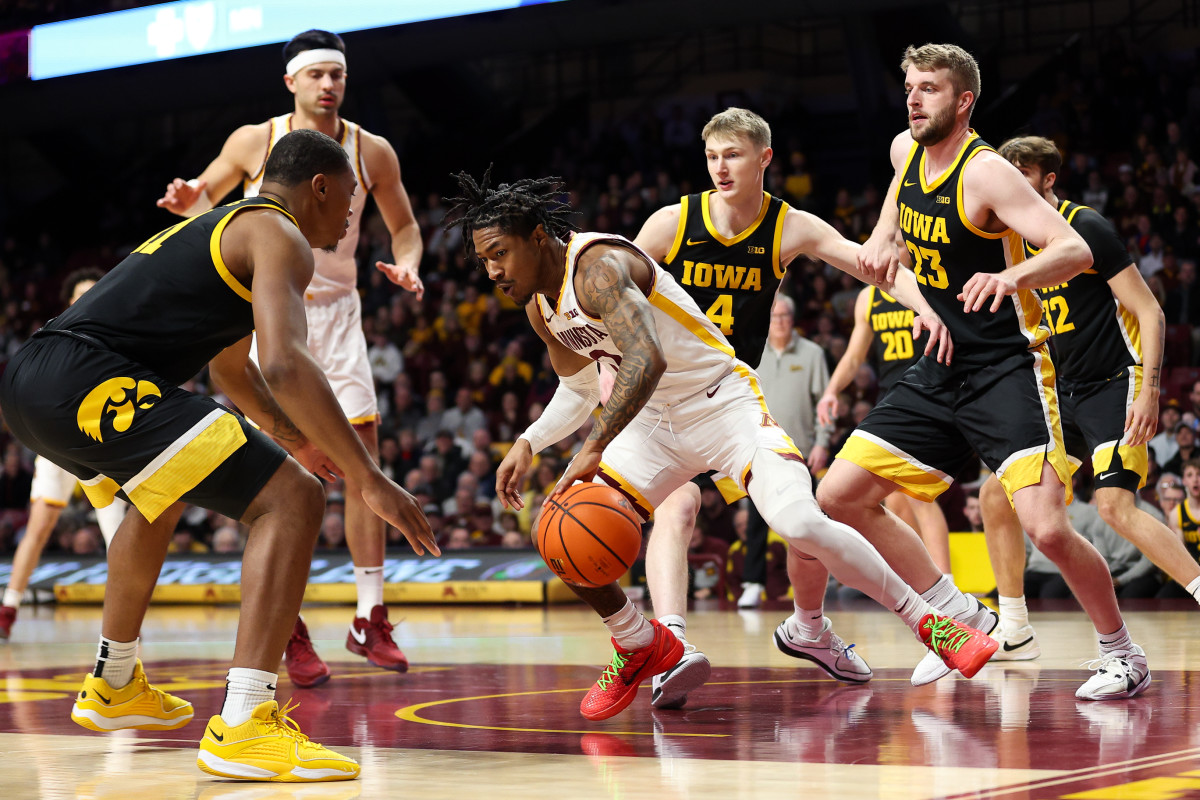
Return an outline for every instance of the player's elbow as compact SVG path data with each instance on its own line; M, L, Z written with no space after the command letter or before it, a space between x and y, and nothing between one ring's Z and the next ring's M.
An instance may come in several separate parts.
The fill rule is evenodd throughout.
M1090 249L1081 237L1076 237L1070 240L1070 248L1069 253L1073 272L1077 274L1092 267L1094 260Z
M264 380L274 395L284 395L298 391L301 373L299 359L288 353L272 353L268 354L260 354L260 371Z

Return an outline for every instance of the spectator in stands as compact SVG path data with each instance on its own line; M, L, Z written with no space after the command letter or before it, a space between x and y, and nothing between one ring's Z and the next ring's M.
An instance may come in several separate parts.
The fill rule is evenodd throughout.
M464 386L455 391L455 405L442 415L442 429L449 431L458 440L469 441L473 438L475 431L485 428L487 424L486 416L475 404L474 398L470 389Z
M1179 261L1175 287L1169 291L1164 309L1167 324L1177 324L1200 325L1200 284L1197 280L1197 266L1195 260L1188 258Z
M1091 207L1101 214L1105 214L1109 200L1109 189L1104 183L1099 171L1093 170L1088 175L1087 187L1082 194L1082 203Z
M476 496L485 499L490 500L496 497L495 489L496 467L488 452L475 449L468 458L466 474L472 475L477 480L478 488Z
M431 388L426 397L425 413L415 427L415 432L418 442L423 445L432 442L438 431L444 428L443 419L446 412L444 394L439 390Z
M100 556L104 553L103 540L97 527L86 525L77 529L71 536L71 554L77 556Z
M14 531L23 526L28 516L28 505L33 477L32 471L24 462L21 445L11 441L5 448L2 469L0 473L0 517Z
M335 512L327 512L323 519L320 534L319 547L325 549L341 549L346 548L344 518L342 514Z
M1148 446L1153 452L1155 459L1160 465L1169 462L1178 452L1178 446L1175 440L1174 432L1181 419L1181 410L1179 401L1173 397L1164 402L1160 411L1158 433L1148 442Z
M1158 507L1164 518L1169 520L1175 510L1184 499L1185 493L1182 481L1179 476L1169 473L1163 473L1157 483L1157 491Z
M388 337L385 331L376 331L371 338L371 343L368 349L368 359L373 377L378 387L390 387L404 367L404 360L400 349Z
M497 441L512 442L526 426L525 420L522 412L520 397L514 391L507 391L501 395L499 407L493 414L489 429L493 438Z
M439 543L443 551L452 550L463 550L468 549L472 546L470 529L463 525L455 525L448 530L444 542Z
M210 552L208 546L196 534L194 529L188 526L178 525L173 533L167 552L179 554L193 554ZM87 530L86 528L80 528L80 532Z
M244 547L240 532L236 525L226 525L217 529L213 535L213 541L212 552L220 554L233 554L240 553Z
M966 493L962 510L963 515L970 527L970 532L982 532L984 529L982 515L979 498L979 492L978 488L973 488Z
M1196 434L1194 430L1187 422L1181 421L1175 427L1175 440L1178 450L1174 456L1162 465L1162 471L1181 475L1183 471L1183 463L1196 457L1197 453L1195 440Z

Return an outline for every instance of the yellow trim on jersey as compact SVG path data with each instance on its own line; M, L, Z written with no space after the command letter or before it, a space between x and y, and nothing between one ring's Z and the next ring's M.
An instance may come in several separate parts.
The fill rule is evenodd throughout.
M888 449L886 441L855 430L835 457L845 459L870 472L895 484L897 489L914 498L931 502L949 488L953 478L941 471L921 464L903 451Z
M571 239L565 252L564 269L564 274L560 289L554 305L554 314L561 314L560 310L563 297L564 297L568 283L568 278L572 276L572 271L570 267L573 262L572 253L580 239L581 234L575 234Z
M89 501L97 509L106 507L112 503L115 496L120 487L115 480L103 475L99 475L86 481L80 481L81 487Z
M1181 531L1187 532L1188 530L1195 531L1199 525L1194 514L1188 512L1185 507L1189 505L1190 498L1185 494L1185 498L1176 508L1175 512L1176 514L1177 524Z
M689 196L686 195L681 198L679 216L676 233L673 243L664 260L665 263L670 264L676 258L683 243L685 230L688 217L689 201Z
M648 297L649 303L665 313L706 344L731 357L736 356L733 348L726 342L715 337L711 331L704 327L703 323L668 298L657 292L657 287L653 287Z
M765 217L770 204L771 196L764 190L762 203L758 216L746 229L731 238L727 238L717 231L711 220L709 200L715 190L709 190L701 194L702 217L707 230L721 245L730 246L743 240L754 233Z
M257 171L254 175L243 179L243 192L261 178L265 170L265 165L268 159L275 140L275 118L271 118L268 122L269 123L268 136L268 147L261 164Z
M776 226L773 238L772 255L772 264L776 278L782 280L786 274L787 266L780 263L781 253L781 243L787 214L791 207L785 202L783 202L776 222Z
M1143 362L1140 326L1137 316L1119 302L1114 296L1117 308L1116 319L1123 338L1130 353L1136 365L1140 366Z
M644 518L648 519L653 515L654 507L630 482L608 464L602 461L598 468L599 472L616 482L619 487L640 509Z
M1071 478L1073 471L1064 443L1056 387L1056 375L1047 344L1042 344L1038 349L1033 351L1041 401L1051 440L1045 448L1037 448L1030 452L1011 454L996 474L1011 502L1014 493L1020 489L1039 484L1042 478L1043 464L1048 460L1064 487L1066 503L1070 503L1073 495Z
M967 229L978 236L987 239L999 239L1012 234L1011 227L997 233L991 233L981 230L972 223L966 212L964 198L965 170L970 161L981 152L995 152L991 147L981 147L974 150L967 158L963 165L963 172L957 184L957 207L960 220Z
M281 213L299 227L295 218L280 206L273 203L267 205L256 204L243 206L235 209L218 222L210 237L210 254L215 268L222 279L239 297L248 302L252 302L252 292L241 283L229 270L223 260L220 247L221 237L225 228L236 214L249 208L270 208Z
M379 417L378 413L367 416L348 418L348 422L353 426L366 424L378 421Z
M154 522L160 514L206 478L248 440L235 415L224 412L171 456L151 474L131 489L125 490L130 500L149 522Z
M925 176L925 166L927 150L923 150L919 164L919 171L920 181L923 192L927 194L938 189L948 178L952 174L963 157L968 147L979 135L970 129L969 135L964 142L954 160L947 169L942 172L933 182L927 182ZM989 147L976 149L967 159L967 163L977 153L981 150L993 150ZM962 180L960 176L959 189L961 195Z

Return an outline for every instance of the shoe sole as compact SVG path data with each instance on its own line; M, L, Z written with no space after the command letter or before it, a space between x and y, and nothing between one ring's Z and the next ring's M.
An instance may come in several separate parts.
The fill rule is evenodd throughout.
M168 720L142 715L129 715L118 717L108 717L89 709L81 709L76 705L72 707L71 718L76 724L93 731L103 733L129 729L138 730L155 730L162 731L175 730L185 726L193 719L194 713L189 713L184 717Z
M631 704L642 682L670 669L679 663L684 653L684 646L672 633L673 643L663 660L669 662L659 670L645 674L627 687L625 693L621 696L610 706L597 712L586 712L581 707L580 712L583 717L592 721L598 721L610 718L621 712Z
M352 772L332 769L309 769L302 767L289 765L287 772L274 772L264 768L225 759L202 749L198 755L196 764L199 769L217 777L245 780L297 783L324 782L358 779L361 769L357 769Z
M1085 696L1081 696L1077 693L1076 698L1081 700L1098 701L1128 699L1142 693L1148 687L1151 682L1151 674L1148 670L1147 673L1141 682L1135 686L1132 690L1116 693L1103 695Z
M666 676L659 686L657 696L652 695L651 705L655 708L665 710L674 710L682 708L686 704L688 694L706 683L711 673L711 664L707 657L701 657L684 664L683 660L662 675Z
M839 673L825 663L810 654L792 649L788 642L775 630L774 635L774 640L777 647L784 654L797 659L805 660L817 665L831 677L841 682L852 684L865 684L871 680L873 673L864 676L855 674L854 675Z
M1002 645L992 657L990 661L1001 662L1011 662L1028 661L1036 659L1040 657L1040 647L1036 640L1029 644L1012 650L1005 650Z
M365 658L369 663L378 668L402 673L408 671L409 665L407 661L391 665L381 663L372 659L369 651L366 647L360 646L355 642L353 646L348 642L345 649L354 654Z

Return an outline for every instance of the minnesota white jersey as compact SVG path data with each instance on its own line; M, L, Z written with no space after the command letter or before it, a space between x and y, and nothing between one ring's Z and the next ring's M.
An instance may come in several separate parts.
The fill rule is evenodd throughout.
M314 249L315 272L306 293L306 300L326 302L357 288L357 267L355 256L363 211L370 185L361 152L361 126L343 119L343 131L340 143L347 153L359 185L351 201L352 216L346 236L340 241L336 251L332 253ZM267 157L279 139L292 130L292 113L270 119L270 135ZM256 196L261 186L266 159L255 175L243 182L244 197Z
M591 244L602 243L625 247L642 256L652 268L653 283L648 296L659 338L666 360L666 369L649 401L653 405L674 403L709 388L730 372L738 362L730 345L723 335L700 310L692 298L655 261L623 236L597 233L576 233L568 242L564 282L556 305L545 295L535 295L538 308L550 331L561 343L575 352L619 369L623 354L612 340L603 322L587 314L579 305L574 286L574 278L579 257Z

